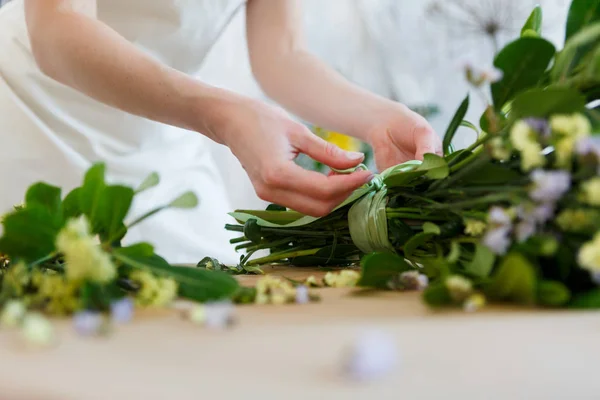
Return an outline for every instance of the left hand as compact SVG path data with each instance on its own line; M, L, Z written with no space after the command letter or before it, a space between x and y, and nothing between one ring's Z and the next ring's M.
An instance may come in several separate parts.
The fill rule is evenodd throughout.
M390 167L412 160L423 160L424 154L431 153L443 156L442 141L427 121L423 117L404 106L400 106L388 119L379 120L369 131L368 140L374 150L376 165L380 172Z

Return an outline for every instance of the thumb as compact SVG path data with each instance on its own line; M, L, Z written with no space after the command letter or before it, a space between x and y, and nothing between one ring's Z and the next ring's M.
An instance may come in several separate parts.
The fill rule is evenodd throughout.
M364 160L365 155L360 152L346 151L324 140L306 129L292 143L299 151L309 156L315 160L335 169L348 169L358 165Z

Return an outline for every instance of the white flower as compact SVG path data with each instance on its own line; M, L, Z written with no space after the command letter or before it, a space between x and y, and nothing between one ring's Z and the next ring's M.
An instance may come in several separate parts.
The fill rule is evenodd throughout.
M415 290L420 291L425 289L428 287L429 281L427 276L418 272L419 271L412 271L408 271L401 273L399 278L399 282L401 286L404 290Z
M534 186L530 192L530 196L533 200L546 203L558 201L571 187L571 177L569 173L565 171L554 171L534 170L530 176Z
M391 372L397 363L397 351L394 338L388 335L378 331L363 333L353 345L348 349L344 359L343 367L343 371L349 378L359 380L370 380L379 378Z
M600 161L600 135L596 136L591 136L583 137L578 140L576 144L576 150L577 154L582 155L594 155Z
M507 251L511 244L510 235L511 227L504 226L493 229L487 231L483 238L483 244L487 247L494 253L498 255L504 255Z
M100 333L104 326L104 318L102 314L97 312L84 311L78 313L73 316L73 325L77 333L83 336L92 336L96 335Z
M90 235L88 223L84 215L78 218L69 220L66 225L59 233L57 237L56 244L59 251L64 254L66 264L65 268L67 279L76 281L89 279L99 283L105 283L110 281L116 277L116 269L110 258L110 256L104 252L96 242L96 239Z
M211 303L205 305L205 325L210 328L217 329L223 329L228 327L232 325L234 320L233 318L234 308L233 303L226 301L221 302Z

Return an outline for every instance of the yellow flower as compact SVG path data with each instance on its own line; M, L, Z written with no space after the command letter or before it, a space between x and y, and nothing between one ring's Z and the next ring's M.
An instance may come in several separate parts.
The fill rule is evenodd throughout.
M572 115L559 115L553 116L550 120L550 124L553 131L563 136L567 136L576 139L589 135L592 129L590 121L582 114L574 114Z
M177 284L172 278L160 278L147 271L137 270L130 273L130 279L138 283L140 287L136 293L135 298L136 304L143 306L148 306L161 307L169 304L174 301L177 295Z
M76 281L88 279L100 283L106 283L112 280L116 277L116 269L109 256L99 246L95 238L91 236L89 229L89 225L84 215L75 219L71 219L59 233L57 237L56 244L59 251L64 254L65 262L65 270L67 279Z
M556 162L559 167L566 168L570 168L572 160L575 147L575 140L571 137L565 137L557 142L555 146L556 158Z
M342 288L347 287L355 287L357 283L360 278L360 274L353 270L344 270L338 273L328 272L324 278L324 282L327 286L332 287Z
M593 227L600 219L600 215L598 212L584 209L568 209L561 212L558 216L556 220L557 223L562 230L569 232L584 232Z
M256 286L257 294L255 298L255 304L283 304L294 301L296 294L296 290L292 284L288 281L278 277L270 275L266 275L258 280Z
M583 245L580 249L578 255L578 262L581 268L585 269L591 272L596 273L600 272L600 232L598 232L591 241Z
M12 301L7 302L2 310L0 317L0 324L4 327L10 328L18 326L26 313L26 308L23 302L15 300L10 300Z
M462 276L458 275L453 275L448 277L445 281L445 285L448 290L450 295L454 301L458 302L462 302L466 299L472 294L473 290L472 282L466 278Z
M467 312L473 312L477 311L483 307L484 307L486 303L486 299L484 295L479 293L474 293L467 298L463 304L463 309Z
M44 317L40 314L36 313L31 313L26 315L23 321L23 335L28 342L35 345L46 346L52 343L54 335L51 323Z
M594 206L600 206L600 177L595 177L581 184L583 201L588 204Z
M345 135L341 133L323 130L322 128L316 128L315 130L317 134L327 141L346 151L360 151L362 145L360 141L352 137Z
M536 143L535 138L535 133L527 123L523 120L518 120L513 126L510 133L510 138L511 142L515 149L522 151L532 143Z
M18 297L24 296L25 288L30 282L30 277L27 271L27 267L25 263L21 261L17 264L9 268L3 275L2 286L2 290L6 292L9 296Z
M484 222L476 219L465 219L464 224L465 222L465 234L475 237L478 237L482 235L485 231L488 225Z
M530 142L527 146L522 149L521 154L521 167L523 171L529 171L535 168L544 166L546 161L546 160L542 153L542 149L540 144L535 142Z
M489 141L490 151L491 149L491 154L494 159L504 161L509 159L511 155L510 151L506 147L501 137L494 137Z
M81 304L79 297L80 281L69 281L59 274L44 274L40 273L34 275L33 280L38 287L38 291L33 301L38 304L43 304L47 312L54 315L64 315L69 314L79 309Z
M308 287L318 287L319 285L314 275L311 275L306 279L304 284Z

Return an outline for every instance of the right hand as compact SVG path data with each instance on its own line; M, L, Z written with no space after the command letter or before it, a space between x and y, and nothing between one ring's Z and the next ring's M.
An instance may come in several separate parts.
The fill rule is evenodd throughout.
M221 108L222 121L214 129L214 134L220 142L227 145L239 160L249 176L258 196L263 200L281 205L311 216L319 217L327 214L346 199L353 191L372 180L373 176L372 172L360 170L351 174L335 174L328 176L301 168L293 161L301 152L330 167L337 169L347 169L359 165L364 159L364 154L355 152L347 152L327 142L314 134L302 124L295 122L281 109L254 100L242 99L224 106L225 112Z

